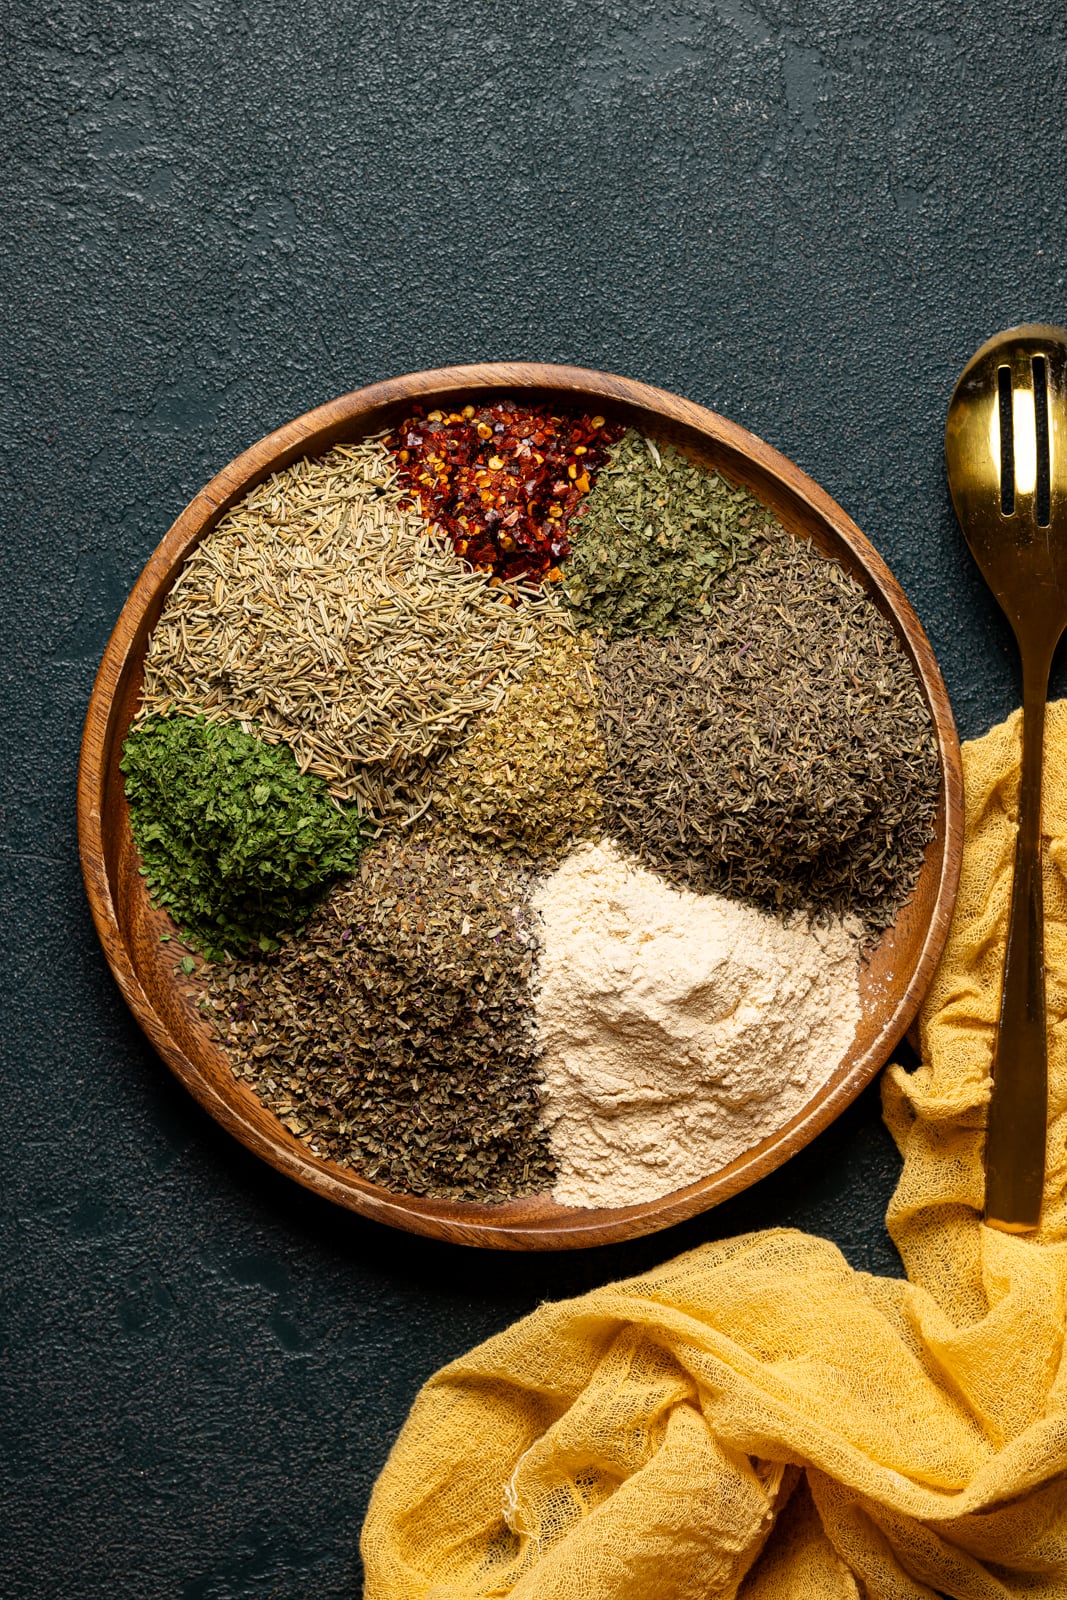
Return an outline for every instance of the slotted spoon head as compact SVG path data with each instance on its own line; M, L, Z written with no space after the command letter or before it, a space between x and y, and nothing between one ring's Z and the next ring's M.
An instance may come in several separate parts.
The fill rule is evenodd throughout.
M985 1221L992 1227L1016 1233L1039 1226L1045 1177L1048 1103L1041 825L1043 746L1046 695L1052 656L1067 621L1067 331L1046 325L1027 325L1006 331L984 344L964 369L950 403L946 432L946 458L950 487L959 522L977 563L1015 631L1022 664L1023 706L1015 856L985 1144Z
M985 343L969 361L956 385L948 411L945 445L949 484L958 519L975 560L1016 631L1039 632L1052 646L1067 622L1067 430L1067 329L1030 323L1006 330Z

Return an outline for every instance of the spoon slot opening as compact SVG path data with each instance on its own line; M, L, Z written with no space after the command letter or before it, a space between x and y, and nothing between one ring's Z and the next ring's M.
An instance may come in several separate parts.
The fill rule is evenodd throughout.
M1033 358L1032 363L1037 453L1036 496L1036 518L1039 526L1046 527L1050 524L1050 452L1046 357L1038 355Z
M1015 490L1014 453L1014 432L1011 370L1008 365L1001 365L998 370L1000 441L1000 470L1001 510L1003 515L1008 516L1014 514Z

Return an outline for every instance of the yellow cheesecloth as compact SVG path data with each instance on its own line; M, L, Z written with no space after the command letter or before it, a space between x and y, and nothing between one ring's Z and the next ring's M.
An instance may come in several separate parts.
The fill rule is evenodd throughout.
M921 1017L923 1065L911 1075L893 1065L884 1076L884 1115L905 1161L886 1219L910 1281L854 1272L830 1242L780 1229L704 1246L644 1275L538 1311L441 1371L423 1388L376 1486L363 1535L368 1600L697 1600L738 1595L743 1600L986 1600L1007 1596L1067 1600L1067 1371L1063 1368L1067 1231L1067 701L1048 708L1045 789L1045 893L1051 1126L1044 1217L1037 1236L1008 1236L981 1224L983 1130L1010 889L1019 752L1019 715L963 749L967 813L962 884L948 945Z

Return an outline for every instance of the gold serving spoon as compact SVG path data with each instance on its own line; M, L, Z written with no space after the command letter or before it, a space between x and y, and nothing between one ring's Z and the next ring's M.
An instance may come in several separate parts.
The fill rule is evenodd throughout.
M985 343L965 366L949 405L945 442L949 485L957 516L973 556L1014 630L1023 665L1023 740L1012 898L987 1131L985 1219L990 1226L1016 1233L1039 1224L1045 1169L1047 1113L1047 1073L1041 846L1041 787L1045 704L1052 656L1067 623L1067 329L1032 323L1008 330Z

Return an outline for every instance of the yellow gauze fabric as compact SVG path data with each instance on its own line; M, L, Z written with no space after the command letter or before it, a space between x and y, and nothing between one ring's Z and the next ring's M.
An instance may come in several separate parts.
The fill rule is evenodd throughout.
M369 1600L710 1600L921 1600L1065 1599L1067 1595L1067 1376L1063 1359L1067 1235L1067 702L1048 708L1045 789L1045 896L1051 1116L1044 1222L1037 1236L1006 1236L982 1225L982 1139L1011 880L1020 716L963 748L967 813L962 885L948 946L921 1017L923 1065L912 1075L890 1066L884 1080L884 1112L905 1164L886 1219L911 1281L888 1280L853 1271L830 1242L781 1229L704 1246L640 1277L541 1309L440 1372L424 1387L376 1486L363 1535Z

